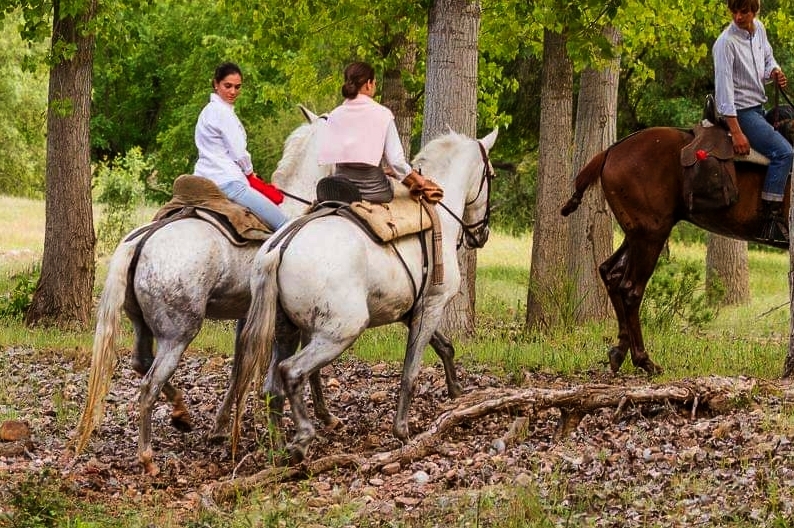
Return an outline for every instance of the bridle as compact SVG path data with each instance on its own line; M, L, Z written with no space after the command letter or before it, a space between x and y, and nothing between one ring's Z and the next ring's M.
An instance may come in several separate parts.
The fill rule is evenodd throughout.
M475 203L482 193L486 182L488 182L486 204L486 210L482 218L478 221L471 224L467 224L458 216L454 213L442 202L437 203L458 222L462 228L460 236L456 248L459 249L465 242L467 247L474 249L478 249L483 247L488 238L490 214L491 214L491 182L495 176L493 172L487 151L480 141L477 141L484 166L477 194L472 200L465 203L465 207Z

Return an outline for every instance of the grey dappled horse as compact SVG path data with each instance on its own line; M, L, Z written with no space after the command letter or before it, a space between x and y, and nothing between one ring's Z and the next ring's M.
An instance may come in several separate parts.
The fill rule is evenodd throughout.
M421 291L423 259L419 235L402 237L389 246L376 243L359 226L340 216L327 216L311 221L295 234L285 249L283 240L270 251L265 243L255 258L251 281L252 301L241 337L240 365L234 368L227 399L236 405L232 444L235 451L246 394L255 372L267 372L264 389L277 399L287 395L297 432L287 447L292 462L302 461L315 434L303 400L303 387L306 379L331 362L350 346L365 329L396 322L406 323L409 329L399 398L393 429L397 438L406 440L409 434L407 415L424 348L434 339L445 307L460 287L460 272L457 262L457 245L461 240L471 247L482 247L488 238L489 200L492 172L487 153L498 135L495 131L479 141L451 132L428 143L413 161L425 174L438 182L446 194L438 209L442 235L443 282L437 285L429 280ZM300 353L294 354L299 342L305 343Z

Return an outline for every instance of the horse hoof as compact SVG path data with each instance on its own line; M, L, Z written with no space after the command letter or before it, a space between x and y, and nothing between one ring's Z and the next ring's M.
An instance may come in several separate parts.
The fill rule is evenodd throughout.
M403 424L399 425L395 424L393 428L393 433L395 437L403 443L407 443L409 439L409 433L408 429L407 424Z
M651 376L655 375L659 375L663 373L663 368L656 364L648 358L639 365L639 367L647 372Z
M615 374L617 374L621 367L625 359L626 352L621 350L617 347L613 347L608 351L608 356L611 370Z
M330 432L336 430L342 426L342 422L339 418L332 414L327 415L329 416L323 418L324 428L325 432Z
M463 389L461 384L456 382L448 387L448 391L449 399L455 399L459 397L463 394Z
M211 444L218 445L226 442L229 438L228 432L224 430L214 430L209 433L207 437L207 441Z
M193 425L192 420L187 412L181 411L174 411L171 416L171 423L174 428L181 432L191 432L193 429Z
M305 447L294 444L292 444L287 447L288 460L288 464L293 466L301 463L305 459L307 448Z

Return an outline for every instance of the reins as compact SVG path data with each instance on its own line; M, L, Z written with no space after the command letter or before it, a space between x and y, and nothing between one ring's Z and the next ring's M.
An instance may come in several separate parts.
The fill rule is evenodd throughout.
M311 205L314 203L313 202L283 190L284 189L279 189L280 192L284 195L306 205Z
M775 84L774 102L773 113L773 127L777 130L780 124L780 120L779 115L780 112L779 107L779 96L782 94L786 102L794 109L794 105L789 97L785 91L777 84Z
M481 142L477 141L484 165L481 179L477 194L473 199L464 205L470 205L476 201L482 192L486 179L489 183L487 192L486 209L482 219L471 224L467 224L458 216L453 212L442 202L437 203L461 225L462 231L456 248L459 249L463 243L464 236L473 241L477 240L473 230L488 225L491 211L491 202L490 198L491 190L491 186L490 182L495 176L492 170L488 154Z

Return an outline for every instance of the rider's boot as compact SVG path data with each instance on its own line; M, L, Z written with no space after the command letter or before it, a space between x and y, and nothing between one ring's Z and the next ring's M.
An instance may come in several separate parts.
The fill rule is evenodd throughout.
M759 236L762 241L769 242L789 243L788 223L788 219L784 217L783 210L783 204L779 201L762 200L762 210L761 215L763 224Z

